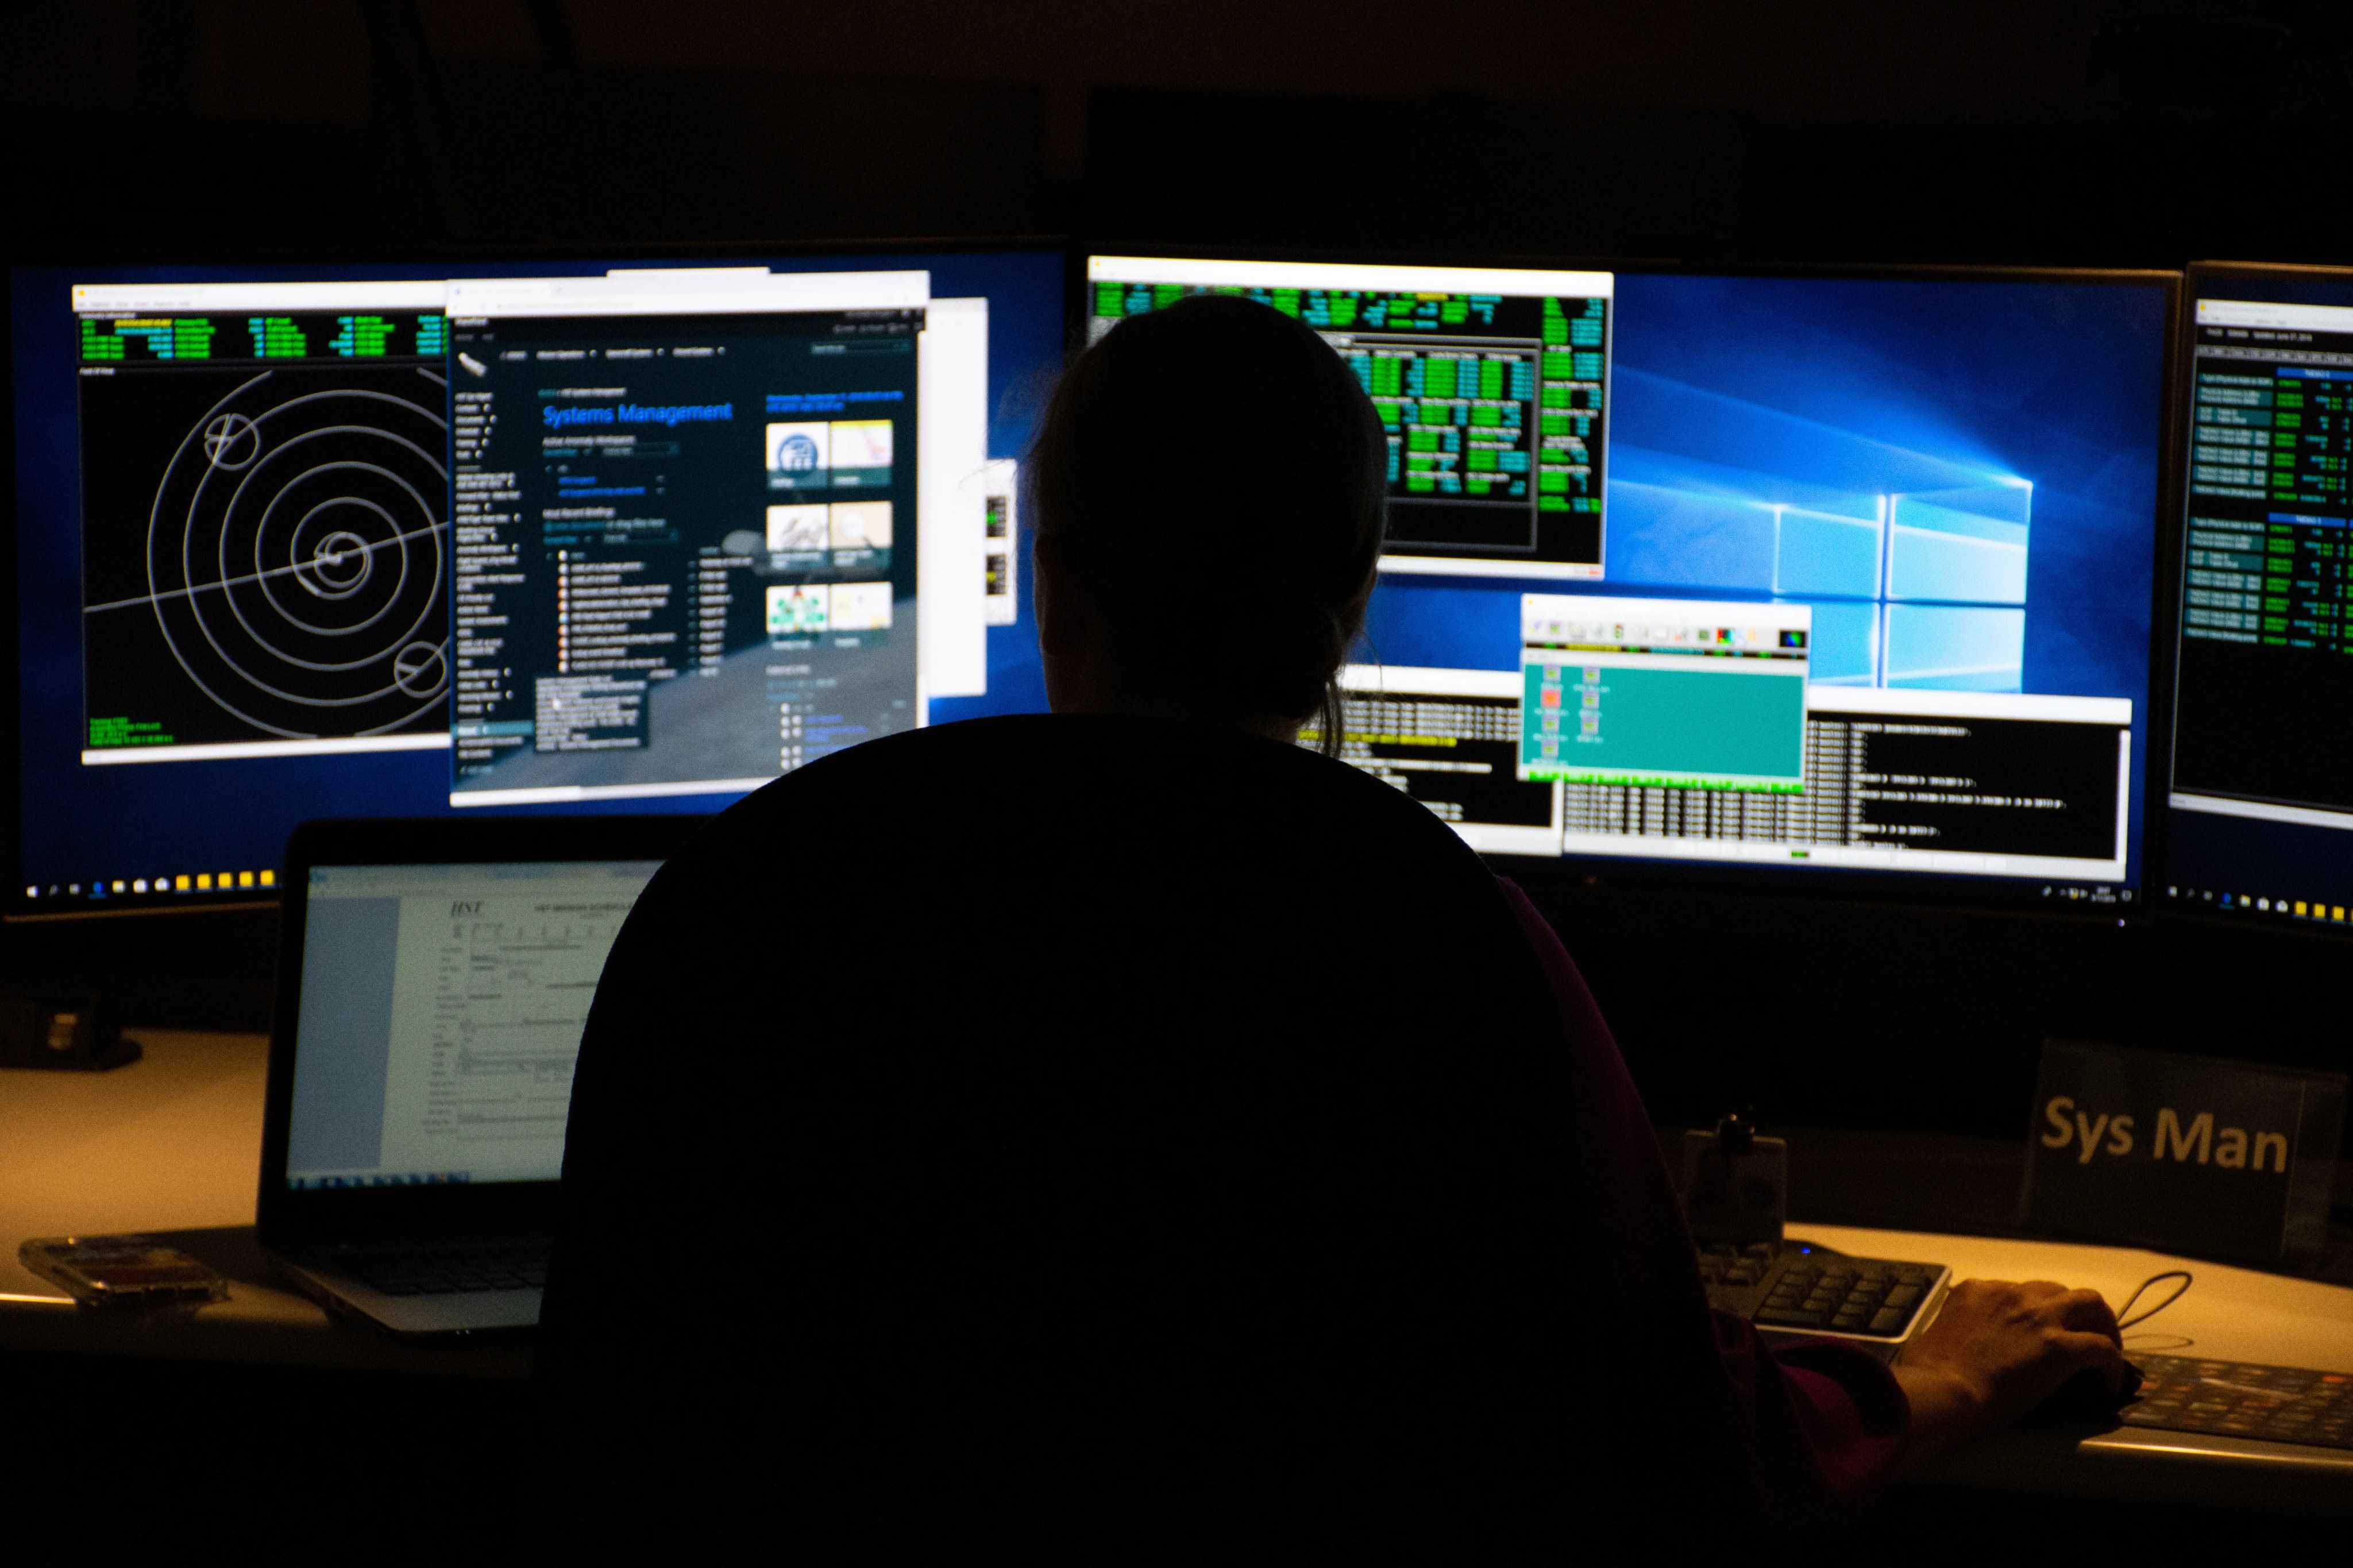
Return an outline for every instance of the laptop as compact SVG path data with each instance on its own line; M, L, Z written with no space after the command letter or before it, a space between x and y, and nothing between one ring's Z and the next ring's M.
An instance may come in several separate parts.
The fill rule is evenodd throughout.
M554 1220L574 1064L602 965L623 921L660 865L706 819L682 816L307 822L288 843L279 995L271 1036L257 1227L261 1247L301 1289L331 1309L410 1336L534 1327Z

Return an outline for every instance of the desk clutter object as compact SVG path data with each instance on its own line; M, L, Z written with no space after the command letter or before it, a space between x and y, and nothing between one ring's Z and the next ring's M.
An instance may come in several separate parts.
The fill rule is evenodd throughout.
M1889 1358L1930 1315L1950 1284L1951 1270L1944 1265L1853 1258L1782 1237L1787 1209L1788 1160L1786 1142L1757 1134L1751 1116L1745 1109L1725 1116L1713 1131L1689 1130L1683 1138L1681 1188L1689 1229L1699 1247L1699 1268L1711 1306L1750 1321L1769 1342L1817 1338L1846 1341Z
M204 1303L227 1299L228 1283L218 1272L187 1254L141 1235L33 1238L20 1244L19 1259L28 1270L65 1289L80 1306L95 1308L132 1308Z
M111 1005L95 993L44 993L35 994L0 994L0 1068L99 1071L137 1061L142 1053L138 1042L123 1039Z
M1743 1109L1724 1116L1713 1131L1691 1130L1684 1134L1679 1187L1693 1238L1703 1244L1730 1244L1740 1247L1780 1241L1787 1215L1788 1156L1786 1141L1757 1134L1752 1113Z
M1893 1352L1924 1321L1950 1284L1951 1270L1945 1265L1852 1258L1801 1242L1754 1243L1743 1249L1722 1242L1702 1249L1699 1267L1712 1306L1748 1319L1769 1339L1794 1337L1852 1340L1875 1351Z
M2161 1355L2142 1355L2133 1358L2145 1378L2137 1400L2117 1416L2125 1426L2146 1429L2216 1434L2339 1449L2353 1449L2353 1374Z

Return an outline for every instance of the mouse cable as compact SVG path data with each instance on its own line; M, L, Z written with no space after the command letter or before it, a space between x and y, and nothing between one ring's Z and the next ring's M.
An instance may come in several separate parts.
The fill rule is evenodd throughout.
M2152 1276L2137 1288L2117 1310L2117 1330L2121 1331L2145 1322L2181 1299L2194 1281L2194 1276L2188 1270L2169 1270ZM2168 1279L2178 1279L2179 1283L2170 1295L2135 1316L2131 1315L2134 1305L2152 1288Z

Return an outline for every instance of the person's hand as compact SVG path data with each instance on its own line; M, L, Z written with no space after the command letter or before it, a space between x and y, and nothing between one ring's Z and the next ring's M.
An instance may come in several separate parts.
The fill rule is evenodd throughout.
M2078 1372L2092 1368L2114 1389L2121 1389L2126 1371L2115 1314L2096 1290L2073 1289L2047 1281L1966 1280L1952 1286L1935 1321L1906 1348L1894 1370L1912 1405L1913 1419L1905 1468L1912 1468L1955 1444L2008 1424L2039 1405Z

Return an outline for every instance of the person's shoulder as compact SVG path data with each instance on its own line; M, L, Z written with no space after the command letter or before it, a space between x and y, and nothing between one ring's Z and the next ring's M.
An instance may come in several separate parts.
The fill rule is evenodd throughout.
M1218 727L1123 714L1019 714L959 721L871 740L826 756L773 782L738 803L729 815L794 809L832 795L864 796L904 786L951 786L959 792L1006 787L1027 789L1040 777L1140 790L1166 787L1186 794L1237 784L1282 795L1317 795L1361 810L1392 811L1403 820L1437 822L1398 792L1355 768L1299 746Z
M723 819L798 812L847 797L872 799L879 794L950 780L978 781L1033 764L1029 760L1041 752L1070 750L1067 721L1056 715L1025 714L970 720L917 729L860 742L811 761L750 794L723 815Z
M1407 855L1480 872L1478 858L1451 827L1404 792L1356 767L1294 744L1219 728L1127 714L1029 714L961 721L870 741L812 763L755 791L724 814L704 847L721 856L787 843L822 854L815 835L838 843L888 841L894 854L930 852L978 833L1009 850L1082 837L1104 850L1134 854L1141 846L1279 844L1299 854L1378 860Z
M817 759L757 792L858 786L871 783L877 776L898 773L932 773L949 768L976 766L994 759L1008 761L1043 750L1065 752L1083 743L1096 726L1092 716L1031 713L996 716L935 724L860 742Z

